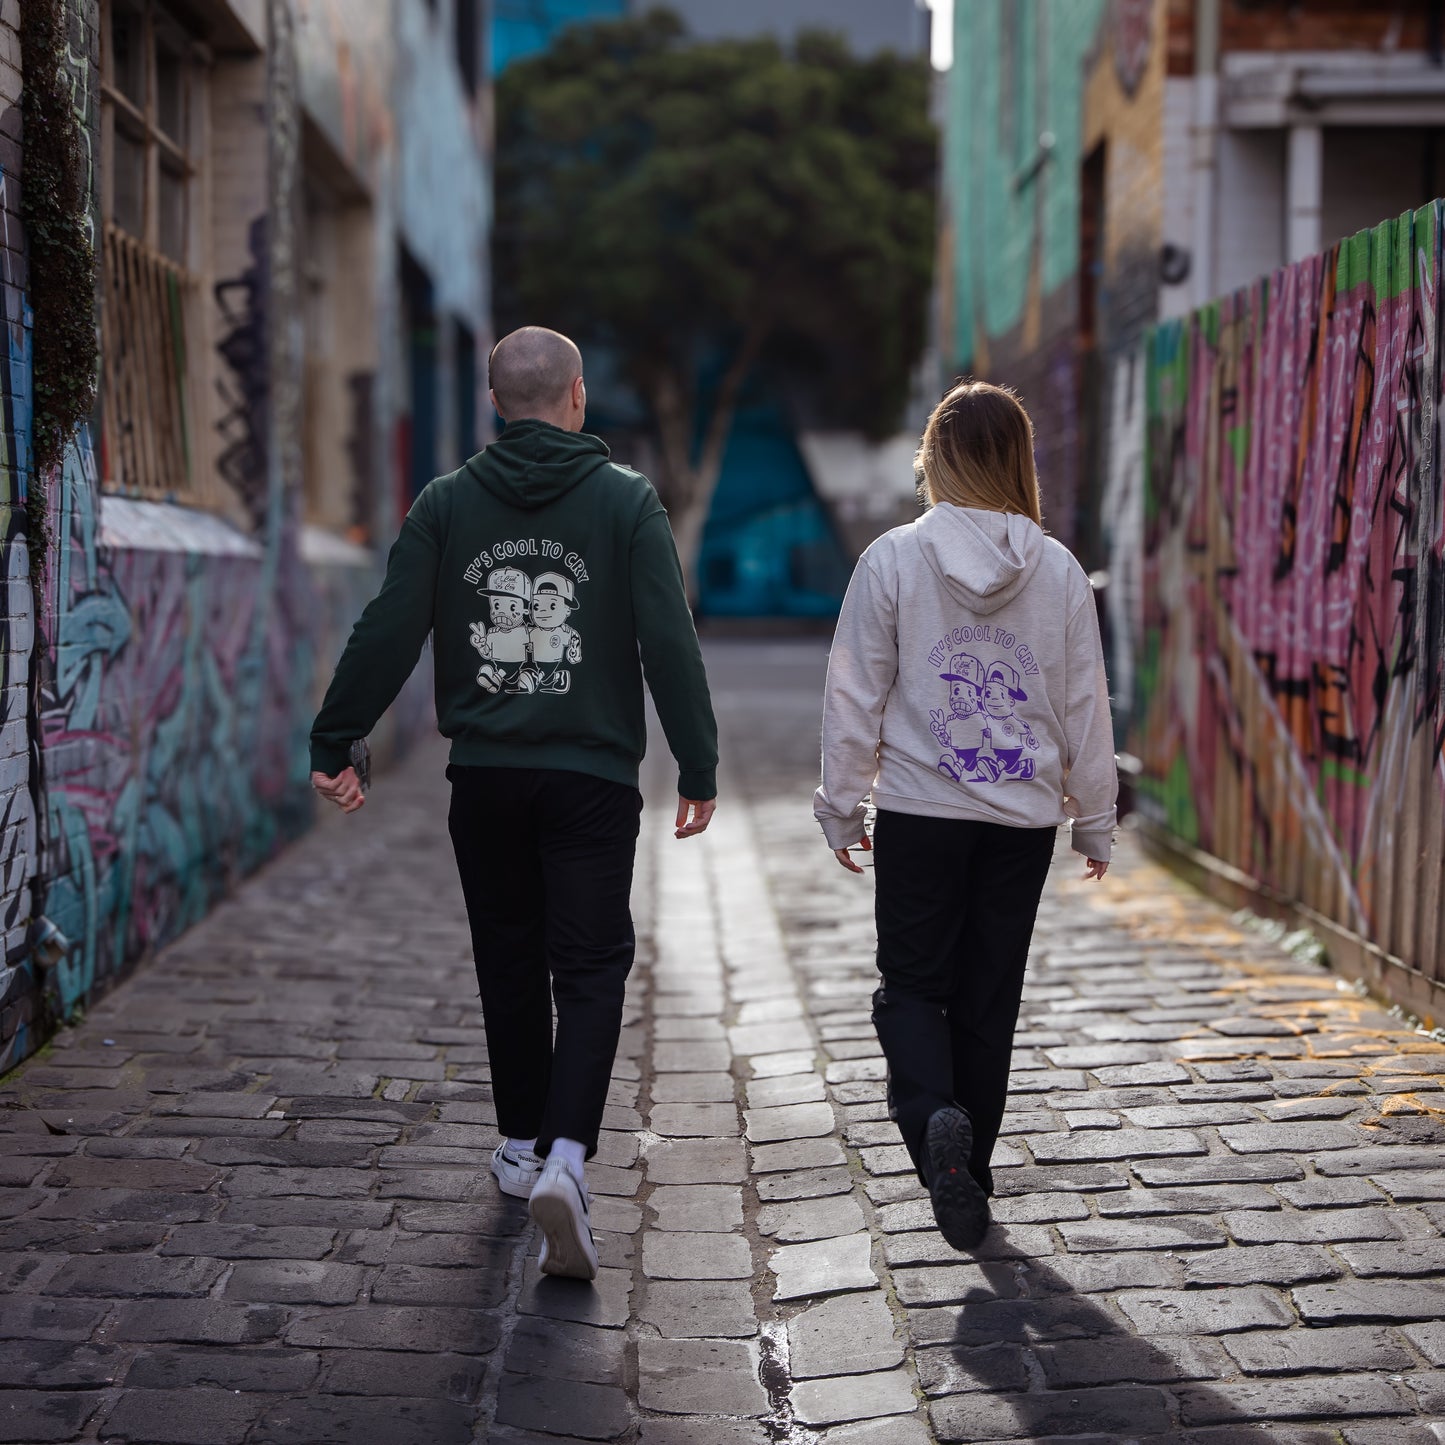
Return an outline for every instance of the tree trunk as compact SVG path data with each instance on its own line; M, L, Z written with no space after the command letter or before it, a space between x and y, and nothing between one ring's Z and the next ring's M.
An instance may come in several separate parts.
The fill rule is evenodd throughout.
M703 532L720 475L728 438L734 418L741 388L767 337L768 325L759 319L751 324L717 388L696 457L693 453L693 407L675 372L661 371L654 376L648 388L664 465L668 474L669 514L690 604L696 609L700 594L699 563Z

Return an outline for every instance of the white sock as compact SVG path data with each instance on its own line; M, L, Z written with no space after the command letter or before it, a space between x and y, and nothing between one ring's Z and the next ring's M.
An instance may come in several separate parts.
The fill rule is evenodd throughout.
M586 1154L586 1146L578 1141L561 1137L555 1138L548 1159L560 1159L565 1162L579 1184L583 1183Z
M514 1155L525 1153L534 1152L537 1140L535 1136L526 1140L509 1137L506 1141L508 1152Z

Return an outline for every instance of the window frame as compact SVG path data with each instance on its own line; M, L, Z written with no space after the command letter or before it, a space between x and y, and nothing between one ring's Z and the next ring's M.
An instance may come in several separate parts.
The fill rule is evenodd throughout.
M201 434L205 408L196 362L204 352L205 321L200 300L206 200L202 159L208 142L207 104L210 56L167 0L100 0L101 217L102 297L102 489L125 496L211 507L215 502ZM141 149L139 214L117 216L117 160L120 135ZM123 15L135 18L138 98L123 90L116 59L116 21ZM162 121L162 52L177 64L182 135L172 135ZM181 187L180 234L167 236L162 184L169 179Z
M203 51L162 0L102 0L101 29L102 217L107 224L115 224L146 247L187 272L195 270L196 240L194 184L200 173L197 114L202 99L199 73L204 66ZM142 224L138 233L115 217L115 164L117 128L142 147ZM140 17L143 105L139 105L119 87L115 73L114 24L120 10ZM177 138L165 131L160 119L159 53L162 47L170 49L179 61L185 136ZM161 232L161 173L167 170L177 176L186 193L182 243L178 255L164 248Z

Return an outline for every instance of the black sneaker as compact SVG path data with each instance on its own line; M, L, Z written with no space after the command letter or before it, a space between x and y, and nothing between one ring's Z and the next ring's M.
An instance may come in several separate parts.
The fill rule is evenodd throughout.
M928 1183L936 1222L945 1240L954 1248L961 1251L973 1250L983 1239L991 1222L987 1196L968 1169L972 1143L972 1127L968 1114L960 1108L950 1107L936 1111L929 1120L925 1137Z

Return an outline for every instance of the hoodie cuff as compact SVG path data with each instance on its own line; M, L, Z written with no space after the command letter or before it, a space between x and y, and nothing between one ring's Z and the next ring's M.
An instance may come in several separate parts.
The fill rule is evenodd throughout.
M311 771L320 773L329 778L334 778L351 765L350 746L312 740L310 748Z
M1089 859L1106 862L1111 858L1114 834L1112 827L1103 829L1081 829L1075 824L1071 829L1071 845L1074 851Z
M835 851L857 845L866 831L867 806L861 806L847 817L822 816L818 818L829 847Z
M708 769L688 770L680 771L678 785L679 797L692 801L707 801L715 799L717 795L716 778L716 767Z

